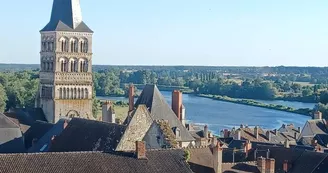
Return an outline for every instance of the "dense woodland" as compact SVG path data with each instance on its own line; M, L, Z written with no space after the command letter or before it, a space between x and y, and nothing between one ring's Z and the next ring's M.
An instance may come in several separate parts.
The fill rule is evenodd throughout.
M182 89L197 94L208 94L226 96L234 98L259 99L269 100L274 99L292 100L306 102L321 102L319 109L325 110L325 106L328 102L328 68L310 67L197 67L177 66L173 67L159 66L96 66L93 67L94 73L94 88L96 95L107 96L126 96L128 89L127 87L129 83L133 83L137 86L142 86L145 84L156 84L160 86L165 86L166 89ZM38 65L0 64L0 112L13 107L28 107L33 106L36 93L38 89Z

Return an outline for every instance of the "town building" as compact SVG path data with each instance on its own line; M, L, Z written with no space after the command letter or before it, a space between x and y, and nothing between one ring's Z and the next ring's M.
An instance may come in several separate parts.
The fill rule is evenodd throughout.
M65 153L61 152L53 153L55 152L20 154L1 154L0 157L0 172L13 173L82 173L80 172L87 173L193 173L186 161L185 153L182 149L159 150L146 150L146 144L137 140L135 150L130 152L103 152L97 151L75 152L67 152Z
M41 35L40 67L40 82L39 89L36 100L36 107L42 108L47 121L53 123L57 122L62 117L67 117L93 118L92 111L93 84L92 73L92 41L93 31L83 22L80 4L80 0L54 0L52 10L51 17L49 23L40 31Z

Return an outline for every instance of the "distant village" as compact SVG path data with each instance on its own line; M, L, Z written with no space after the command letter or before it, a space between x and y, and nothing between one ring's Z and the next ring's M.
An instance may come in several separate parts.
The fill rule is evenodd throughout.
M112 101L106 101L102 103L102 115L100 119L93 118L92 111L93 84L92 79L92 37L93 31L83 22L79 0L54 0L50 22L41 30L40 75L39 91L35 103L35 108L16 108L0 114L0 172L7 173L141 173L327 173L328 167L328 122L322 118L322 113L317 111L313 114L313 118L305 123L303 127L297 127L292 124L283 124L279 129L264 129L258 126L250 127L240 122L241 126L222 130L220 135L215 135L209 130L207 125L201 126L188 123L188 117L183 102L182 92L178 90L172 91L172 105L168 104L156 85L146 85L138 98L134 99L135 93L133 83L129 87L129 110L125 120L120 120L116 117Z

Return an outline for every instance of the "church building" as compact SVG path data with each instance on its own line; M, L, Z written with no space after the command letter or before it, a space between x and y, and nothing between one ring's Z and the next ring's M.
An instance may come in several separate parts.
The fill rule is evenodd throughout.
M52 10L50 21L40 32L41 33L40 70L40 80L39 91L36 100L36 107L42 108L48 122L56 122L63 117L71 118L73 117L88 118L92 119L92 102L93 90L92 67L92 41L93 31L83 22L80 4L80 0L54 0Z

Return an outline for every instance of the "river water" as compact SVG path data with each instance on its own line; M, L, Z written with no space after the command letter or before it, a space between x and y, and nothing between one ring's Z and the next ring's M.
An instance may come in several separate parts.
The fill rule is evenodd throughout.
M257 107L250 106L215 100L199 97L193 95L183 94L183 103L186 109L186 116L187 120L193 123L201 125L207 124L210 130L219 135L219 131L226 128L231 128L235 126L239 126L242 124L251 126L255 126L257 125L263 128L270 129L279 128L283 124L293 124L298 127L299 126L303 127L304 123L311 118L306 116L297 114L274 110ZM304 108L315 106L314 104L308 103L292 102L284 101L279 103L280 104L296 108L302 108L302 104ZM127 98L121 97L98 97L98 99L117 100L127 101ZM171 104L171 92L161 91L167 101L170 106ZM271 104L278 104L280 101L272 101Z

